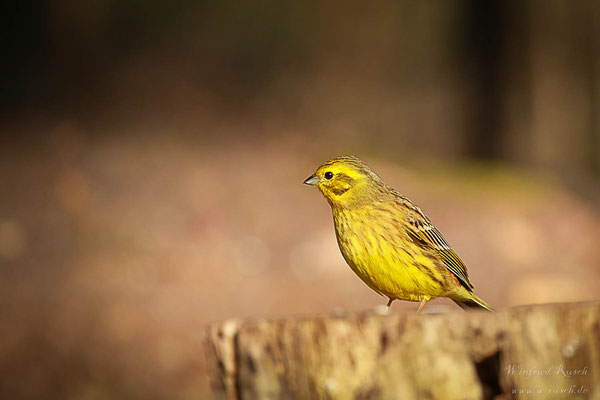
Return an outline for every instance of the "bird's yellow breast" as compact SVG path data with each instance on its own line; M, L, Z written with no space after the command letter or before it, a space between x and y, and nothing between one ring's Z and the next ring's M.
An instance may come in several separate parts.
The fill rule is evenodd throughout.
M354 272L370 287L377 292L390 298L415 301L436 296L442 296L448 291L445 289L447 277L442 268L413 243L402 227L402 216L389 210L383 205L362 205L359 209L333 209L335 228L338 244L344 258Z

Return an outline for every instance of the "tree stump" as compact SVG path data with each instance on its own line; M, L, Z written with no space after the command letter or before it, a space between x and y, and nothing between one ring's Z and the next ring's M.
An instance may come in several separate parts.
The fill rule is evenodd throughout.
M337 316L250 321L230 321L210 326L207 333L206 350L213 394L216 399L510 399L600 399L600 302L524 306L496 312L476 312L433 315L360 313Z

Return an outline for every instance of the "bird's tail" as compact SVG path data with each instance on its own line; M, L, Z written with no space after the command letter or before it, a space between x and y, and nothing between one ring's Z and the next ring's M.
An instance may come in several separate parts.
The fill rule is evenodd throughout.
M483 300L473 293L470 293L470 298L466 300L452 300L464 310L466 311L470 309L484 309L488 311L493 311L493 309Z

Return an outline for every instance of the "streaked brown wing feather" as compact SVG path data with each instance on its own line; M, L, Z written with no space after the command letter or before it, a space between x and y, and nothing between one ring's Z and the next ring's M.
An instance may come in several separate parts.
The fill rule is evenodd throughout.
M438 229L434 226L426 215L412 202L403 196L398 195L408 212L408 224L405 225L407 232L413 241L425 249L432 250L437 253L443 263L450 272L456 276L459 280L467 289L472 290L473 286L469 280L465 265L441 234Z

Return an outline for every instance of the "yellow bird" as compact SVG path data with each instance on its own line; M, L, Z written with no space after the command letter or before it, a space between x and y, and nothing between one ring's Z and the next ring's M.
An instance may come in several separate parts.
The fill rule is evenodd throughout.
M471 308L492 309L473 292L473 286L469 280L466 267L425 213L411 201L389 186L362 161L352 155L333 158L322 164L304 183L318 188L331 206L338 245L344 258L355 274L374 291L389 298L388 308L395 299L419 302L418 314L426 302L435 297L448 297L464 309Z

